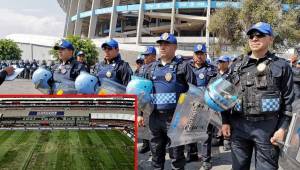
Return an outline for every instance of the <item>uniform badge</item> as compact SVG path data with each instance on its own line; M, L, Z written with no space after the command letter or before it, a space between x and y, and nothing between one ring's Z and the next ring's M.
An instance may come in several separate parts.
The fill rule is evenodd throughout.
M169 82L172 78L172 74L170 73L166 73L165 78L165 80Z
M112 75L113 74L109 71L107 72L106 73L106 77L110 78Z
M163 33L162 36L162 40L167 40L169 38L169 34L167 33Z
M200 44L197 46L198 50L202 50L202 45Z
M204 79L204 77L205 77L203 73L200 73L199 76L200 79Z
M266 67L267 67L265 63L264 62L259 64L258 64L257 68L258 72L262 72L265 71Z
M62 70L61 68L61 73L64 74L68 71L64 68Z

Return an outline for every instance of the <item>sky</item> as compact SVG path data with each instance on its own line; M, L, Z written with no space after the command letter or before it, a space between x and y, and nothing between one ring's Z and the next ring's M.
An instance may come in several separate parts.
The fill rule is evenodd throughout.
M52 36L60 37L63 36L65 22L66 16L65 12L61 9L57 1L58 0L0 0L0 39L4 38L10 34L32 34Z

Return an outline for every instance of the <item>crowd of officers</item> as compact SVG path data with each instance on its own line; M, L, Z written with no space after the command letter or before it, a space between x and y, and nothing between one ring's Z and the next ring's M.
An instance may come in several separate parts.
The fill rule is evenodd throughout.
M136 60L137 69L133 72L128 63L123 60L119 52L119 46L117 41L110 39L101 45L104 55L103 60L96 64L92 72L101 81L104 77L126 86L131 79L132 75L140 76L153 81L152 102L154 109L149 118L150 140L144 140L139 153L144 153L150 150L152 155L152 169L164 169L166 149L168 148L172 169L184 169L186 163L202 159L204 169L212 169L211 149L214 132L219 130L224 139L225 149L231 149L232 159L232 166L233 170L250 169L252 152L255 151L256 169L261 170L278 169L279 148L277 141L283 141L291 119L292 105L294 99L293 76L290 64L285 60L276 56L268 50L273 41L273 34L272 27L267 23L261 22L254 25L247 31L248 41L251 51L247 56L237 58L233 63L231 56L221 56L216 61L217 67L207 58L207 52L205 44L195 44L193 57L187 60L175 54L177 47L177 39L173 34L163 33L157 41L159 52L158 58L156 50L153 46L149 46ZM176 107L179 95L188 91L190 83L200 87L206 87L212 80L223 77L238 87L239 103L232 109L222 112L222 128L216 130L211 124L207 129L208 137L203 144L200 159L196 143L171 148L167 147L171 139L166 135ZM64 40L53 48L59 52L60 63L53 70L53 78L52 83L68 84L74 82L81 71L91 71L84 62L74 57L74 46L69 42ZM143 114L139 112L138 121L139 126L143 126L144 122ZM78 52L77 56L84 56L83 52ZM186 147L187 157L183 154Z

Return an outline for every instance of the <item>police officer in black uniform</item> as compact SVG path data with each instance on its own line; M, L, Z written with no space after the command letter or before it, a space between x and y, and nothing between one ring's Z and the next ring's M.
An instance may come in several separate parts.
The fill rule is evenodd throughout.
M145 72L148 68L152 66L152 65L156 60L156 50L154 46L147 46L145 50L141 55L143 55L143 59L144 65L142 65L137 74L135 74L136 76L145 77ZM147 152L150 151L150 144L149 140L143 139L143 143L141 148L139 148L139 153L143 153L142 154ZM139 113L138 119L141 119L143 115L143 113Z
M211 79L217 75L217 70L216 66L213 65L208 63L206 53L207 53L205 44L198 44L194 46L194 51L193 60L190 61L190 65L193 69L193 71L196 76L197 83L196 84L197 87L206 87ZM212 135L213 125L209 123L207 130L208 138L203 142L202 149L202 153L201 153L203 161L203 168L206 169L211 169L212 165L211 164L211 155L212 139ZM187 162L195 161L198 160L198 154L197 143L187 144Z
M53 80L51 84L53 94L76 94L75 85L75 80L82 70L83 71L87 71L83 65L77 61L73 55L74 55L74 48L72 44L68 41L66 40L62 40L59 44L54 47L54 49L59 51L59 58L61 63L59 64L53 72Z
M98 70L96 74L100 80L104 78L107 78L116 82L123 85L127 86L128 82L131 80L131 76L133 73L128 63L121 59L121 54L120 56L118 42L113 39L110 39L101 45L101 47L104 52L104 60L98 64Z
M154 169L164 169L166 147L170 141L167 135L167 132L175 110L179 96L182 93L187 92L188 88L188 82L195 84L196 83L195 76L192 70L187 62L183 62L183 60L175 57L175 52L177 48L177 40L173 34L163 33L157 43L159 44L160 58L149 67L146 71L146 78L153 81L153 97L154 111L150 114L149 121L149 125L151 138L150 141L152 157L152 165ZM169 155L172 160L172 169L184 169L185 163L184 146L179 146L169 149ZM141 117L138 123L142 124L143 120Z
M77 61L83 64L88 72L90 73L90 66L86 63L85 59L86 61L85 54L83 51L78 51L76 55L77 59Z
M278 169L279 150L277 141L283 141L285 136L291 119L292 103L294 99L292 70L288 63L271 53L268 49L273 40L273 34L271 24L260 22L251 27L247 32L249 45L251 52L241 60L237 61L230 73L228 77L231 82L238 87L239 101L232 110L232 114L228 111L222 113L222 132L225 137L231 136L232 158L233 170L250 169L251 159L253 150L255 153L255 169L260 170L267 170Z

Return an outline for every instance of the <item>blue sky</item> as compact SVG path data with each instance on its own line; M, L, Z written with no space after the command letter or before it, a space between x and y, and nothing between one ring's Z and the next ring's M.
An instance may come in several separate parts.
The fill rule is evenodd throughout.
M6 35L19 33L26 34L33 34L55 36L59 36L59 37L63 35L66 14L64 12L60 7L57 0L0 0L0 38L5 38Z

